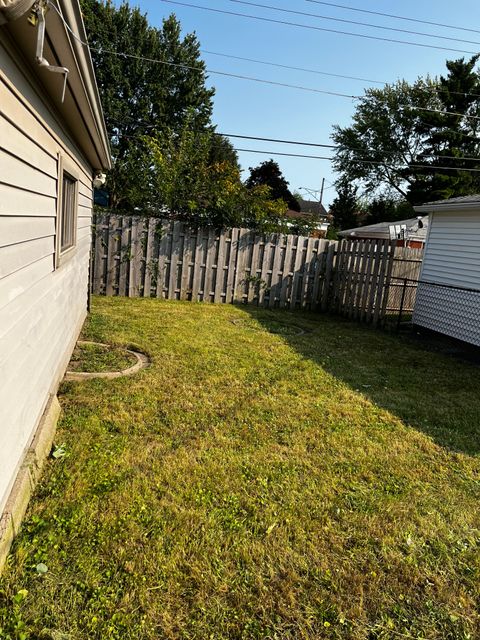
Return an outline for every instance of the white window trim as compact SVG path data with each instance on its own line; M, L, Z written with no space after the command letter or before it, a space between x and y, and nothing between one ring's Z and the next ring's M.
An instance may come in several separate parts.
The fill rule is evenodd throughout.
M77 248L78 205L78 186L79 180L78 171L74 164L67 158L63 154L58 154L58 177L57 200L56 223L55 260L55 269L66 263L75 255ZM62 228L61 230L62 218L63 190L63 178L65 172L75 180L74 209L74 221L73 226L74 236L73 245L64 251L61 250L61 244Z

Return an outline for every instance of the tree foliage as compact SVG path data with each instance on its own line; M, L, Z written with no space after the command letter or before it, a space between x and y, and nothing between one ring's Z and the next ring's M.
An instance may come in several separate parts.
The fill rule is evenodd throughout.
M198 133L190 128L187 124L179 134L172 131L164 133L161 137L144 139L149 150L145 162L153 168L153 190L157 195L157 200L153 205L155 210L163 209L164 215L183 220L192 226L211 225L216 227L243 226L264 231L273 231L285 228L286 203L280 199L273 199L270 188L265 185L258 185L248 188L241 182L239 167L225 159L216 160L212 151L216 144L216 136L211 132Z
M359 190L348 181L341 181L337 187L337 195L330 208L330 215L333 216L332 230L343 230L353 228L359 226L359 215L360 207L357 192Z
M246 182L247 187L251 188L262 185L267 185L271 190L272 197L275 199L283 199L288 205L289 209L299 212L300 208L298 201L289 189L289 184L284 177L278 164L272 159L262 163L258 166L254 168L250 167L250 175Z
M206 87L206 74L204 62L200 59L199 42L193 33L182 38L180 24L174 15L164 20L161 28L151 27L146 16L139 9L124 2L117 8L112 1L82 0L82 7L112 149L113 168L108 177L107 187L113 208L127 210L142 209L151 198L147 180L140 172L145 171L142 161L145 152L138 138L147 135L154 136L166 130L180 131L188 118L194 128L201 131L210 129L214 90ZM132 56L161 60L166 64L159 64L137 59ZM123 53L125 56L112 55L111 50Z
M388 190L415 204L429 200L475 193L480 189L480 176L451 168L480 168L478 133L479 120L471 117L480 115L480 80L475 68L477 56L468 61L463 59L447 62L448 75L439 79L419 78L413 83L401 81L380 89L368 89L358 103L350 127L335 126L332 138L338 147L334 159L334 167L340 174L342 181L352 181L362 186L365 192L371 195ZM467 157L478 157L478 161L463 160ZM424 169L418 165L432 165Z

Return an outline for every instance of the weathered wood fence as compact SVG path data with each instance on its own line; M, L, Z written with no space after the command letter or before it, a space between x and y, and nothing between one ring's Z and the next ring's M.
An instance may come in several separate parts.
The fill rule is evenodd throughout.
M387 313L389 294L388 283L395 266L395 248L387 241L332 241L293 235L273 234L263 235L244 229L217 230L209 228L192 229L180 222L127 216L96 216L94 223L91 277L91 289L94 294L150 297L218 303L249 303L263 306L295 309L330 310L368 322L379 323Z

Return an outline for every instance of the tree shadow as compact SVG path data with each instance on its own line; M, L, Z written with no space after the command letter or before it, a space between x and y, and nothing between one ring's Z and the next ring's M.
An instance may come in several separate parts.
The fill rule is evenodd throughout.
M473 455L480 453L480 367L478 362L468 361L463 355L473 354L474 347L465 354L448 342L414 334L389 333L332 315L309 312L264 309L246 306L245 310L267 331L277 334L302 357L312 361L353 390L399 418L403 423L428 435L439 445L451 451ZM296 327L303 329L303 333L289 328ZM286 327L284 331L278 329L279 325Z

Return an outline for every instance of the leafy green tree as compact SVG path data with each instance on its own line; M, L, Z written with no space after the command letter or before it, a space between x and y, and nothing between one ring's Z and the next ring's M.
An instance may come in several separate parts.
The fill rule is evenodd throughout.
M145 167L142 163L146 150L139 139L146 134L153 136L167 130L181 130L187 118L195 129L202 131L211 128L212 102L214 90L206 87L205 63L200 59L199 42L194 34L188 34L182 40L180 24L174 15L167 18L159 29L150 26L146 16L139 9L124 2L118 7L109 0L81 0L84 17L112 148L113 168L109 175L107 184L112 208L130 211L141 209L151 200L148 177L143 174ZM164 64L152 63L132 56L165 61ZM123 56L113 55L110 51L121 52Z
M170 132L156 138L146 138L145 141L150 153L145 161L153 168L153 190L156 195L156 201L152 204L154 209L162 211L162 215L180 219L193 226L213 225L218 228L222 227L243 226L264 231L280 230L285 228L285 214L288 207L283 200L273 199L270 188L265 185L258 185L248 188L241 181L239 168L226 159L219 162L212 160L212 148L216 145L213 132L199 133L193 130L187 125L180 133Z
M413 207L405 200L386 195L382 195L373 198L369 201L363 203L362 208L364 215L361 226L375 224L383 222L393 222L414 217L415 213Z
M278 164L272 159L262 163L258 166L254 168L250 168L250 175L246 182L248 188L261 185L266 185L270 187L273 199L282 199L287 203L289 208L295 211L300 211L300 205L289 189L289 184L284 177Z
M343 230L353 228L359 226L359 205L357 193L358 189L349 182L345 180L341 180L337 185L337 195L330 208L330 214L333 218L332 229L331 233L333 233L333 229L338 230Z
M466 60L447 61L448 75L439 79L419 78L412 84L402 81L377 89L368 89L357 105L352 124L348 127L334 127L333 139L338 146L334 159L334 166L343 179L358 182L368 194L378 194L387 189L396 193L413 205L430 200L474 193L480 191L480 175L454 169L480 167L480 152L478 139L480 107L480 79L475 67L479 56ZM464 159L478 157L478 162ZM424 168L418 165L432 165Z
M396 192L404 198L408 197L409 185L414 183L415 175L406 175L406 168L415 162L419 154L426 149L426 141L422 123L425 113L418 108L437 109L440 105L432 80L418 79L412 86L404 80L381 88L368 89L358 103L355 112L352 125L348 127L335 126L332 138L338 147L334 156L334 166L344 181L361 183L367 193L376 193L387 188Z
M441 103L441 113L425 113L420 129L427 139L424 152L427 157L419 154L418 162L422 164L431 164L438 168L434 170L422 169L415 171L416 180L410 187L409 199L415 202L419 202L472 194L480 192L480 174L472 172L458 170L453 168L480 168L480 143L479 139L480 123L480 77L475 68L480 56L476 55L468 60L462 59L446 62L449 74L445 77L441 76L438 85L438 97ZM477 158L476 162L464 158Z

